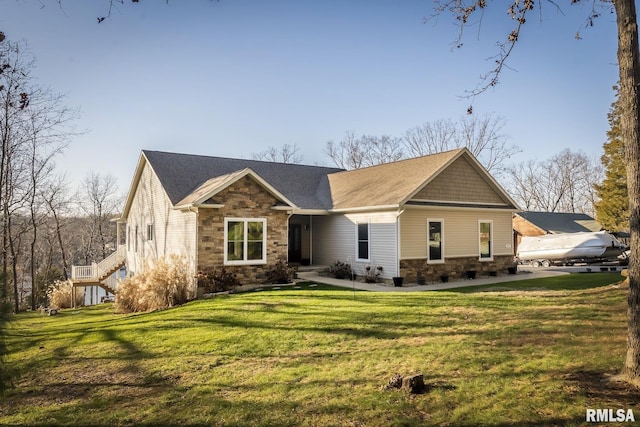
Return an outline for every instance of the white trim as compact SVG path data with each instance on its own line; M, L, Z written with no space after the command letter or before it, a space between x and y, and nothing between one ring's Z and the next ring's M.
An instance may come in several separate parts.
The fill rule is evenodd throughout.
M224 265L262 265L267 263L267 218L244 218L224 217L224 248L223 252L224 256ZM243 247L243 260L228 260L228 222L241 222L244 224ZM263 224L262 255L262 259L258 260L247 260L246 257L248 253L248 241L247 237L248 233L248 222L259 222Z
M486 202L474 202L468 201L448 200L426 199L411 199L407 202L429 203L448 204L466 205L473 206L477 205L481 207L488 206L493 206L505 208L509 206L504 203Z
M392 204L390 205L367 206L347 208L331 209L327 212L332 213L341 213L362 212L370 211L391 210L397 210L401 208L400 204Z
M252 178L273 196L287 204L290 208L294 208L297 206L287 198L259 175L250 168L244 168L246 169L229 174L229 179L216 186L194 201L192 204L199 205L209 199L216 194L234 184L241 179L247 176ZM221 177L216 177L209 180L212 181Z
M175 210L182 210L180 211L188 210L191 208L205 208L216 209L220 209L225 207L225 204L182 204L184 205L179 205L172 208Z
M328 210L322 209L309 209L299 208L295 208L293 209L292 210L292 214L299 215L306 215L327 216L331 214Z
M444 226L444 218L427 218L427 251L426 255L427 259L427 264L445 264L445 249ZM432 260L430 256L430 229L429 224L433 222L434 223L440 223L440 242L441 258Z
M484 207L467 206L443 205L420 205L408 204L403 206L404 209L429 210L444 210L442 209L451 210L477 211L496 212L504 211L511 212L519 212L520 210L509 207L500 208L498 207L494 208Z
M366 221L356 221L355 224L356 225L355 230L355 256L356 262L370 262L371 256L371 224L370 219ZM360 224L367 224L367 250L368 258L360 258L359 255L359 228L358 230Z
M488 220L478 219L478 257L480 262L493 261L494 259L494 251L493 246L494 242L493 235L493 220ZM482 258L482 254L481 231L481 224L484 224L487 223L490 225L489 246L489 257Z

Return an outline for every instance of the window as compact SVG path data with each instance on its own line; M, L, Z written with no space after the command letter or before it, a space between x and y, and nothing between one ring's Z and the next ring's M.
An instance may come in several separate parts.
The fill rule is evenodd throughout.
M357 260L368 261L369 259L369 243L370 239L369 230L369 223L357 223Z
M135 243L134 241L135 252L138 253L138 225L136 225L135 228Z
M492 243L492 221L479 221L479 234L480 260L493 260Z
M443 220L439 219L428 219L428 262L439 263L444 261L444 257Z
M266 219L225 219L225 245L226 249L224 259L225 264L255 264L266 263Z
M147 240L150 241L154 240L154 225L152 224L147 224Z

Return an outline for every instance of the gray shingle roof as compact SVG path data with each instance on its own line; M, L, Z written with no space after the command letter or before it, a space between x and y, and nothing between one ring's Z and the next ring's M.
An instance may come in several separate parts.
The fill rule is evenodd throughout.
M171 202L175 205L193 192L204 183L212 178L230 174L246 168L250 168L277 190L299 207L305 209L331 209L331 196L327 176L329 174L342 171L342 169L325 167L279 163L251 160L204 156L144 150L144 155L160 180Z
M548 233L567 233L584 232L601 231L601 226L597 221L588 215L581 213L537 212L525 211L516 214Z
M349 208L367 206L373 206L396 205L401 203L411 194L420 188L446 165L462 153L465 149L457 149L450 151L383 164L334 174L329 177L334 208Z

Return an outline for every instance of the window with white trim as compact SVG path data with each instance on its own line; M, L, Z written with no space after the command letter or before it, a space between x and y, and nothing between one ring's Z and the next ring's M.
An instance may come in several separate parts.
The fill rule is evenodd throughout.
M433 263L440 263L444 262L444 239L443 230L444 228L442 219L428 219L428 262Z
M224 263L228 265L239 264L262 264L266 263L266 218L225 218L225 227L224 238L225 244Z
M356 235L357 243L357 261L369 261L370 226L368 222L364 222L356 224L357 230L356 229L357 237Z
M480 260L493 260L492 235L492 221L485 221L481 220L479 223L479 246Z
M151 241L154 240L154 225L152 224L147 224L147 241Z

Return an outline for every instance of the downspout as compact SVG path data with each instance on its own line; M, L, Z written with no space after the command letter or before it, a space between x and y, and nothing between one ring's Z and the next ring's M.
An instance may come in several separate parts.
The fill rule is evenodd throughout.
M396 236L397 240L396 247L396 265L397 269L396 272L396 276L400 276L400 268L401 246L401 216L405 210L404 208L399 210L397 214L396 221Z
M198 223L199 213L198 208L192 205L187 208L188 212L193 212L195 215L195 230L194 237L195 235L194 246L194 250L195 254L193 262L193 275L194 279L193 285L194 291L193 296L195 300L198 296L197 294L198 292L197 279L196 279L198 272L198 261L199 253L198 240L199 242L198 231L199 228ZM165 243L167 237L165 235Z

